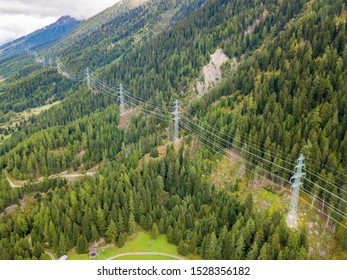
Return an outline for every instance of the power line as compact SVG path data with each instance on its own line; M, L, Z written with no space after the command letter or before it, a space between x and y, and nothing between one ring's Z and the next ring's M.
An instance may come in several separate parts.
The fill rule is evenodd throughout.
M342 223L334 218L333 218L327 214L323 211L314 206L309 203L304 199L299 196L299 199L303 201L310 206L318 211L324 215L329 219L331 219L337 223L338 224L345 228L347 228L347 226ZM236 161L235 163L250 172L266 180L272 184L274 184L282 189L289 192L289 190L288 190L282 186L272 181L256 172L252 170L247 168ZM215 149L210 146L208 146L199 139L193 136L192 137L208 148L212 150L217 153L226 158L230 161L230 159L220 152L216 151ZM186 132L190 129L190 127L185 126L181 128ZM190 134L194 131L189 131L188 134ZM209 142L209 140L205 138L206 139L204 140ZM211 142L209 143L213 144L215 143ZM344 219L346 219L345 215L344 217L343 215ZM235 157L235 154L232 155ZM217 146L219 145L214 145ZM332 211L335 213L333 210Z
M307 178L305 178L303 179L314 185L320 187L318 188L325 192L333 196L339 200L345 203L347 203L347 201L344 199L338 196L330 191L327 190L321 186Z
M347 226L339 221L332 217L331 217L323 211L319 209L312 204L312 205L306 201L306 200L299 196L300 201L301 200L324 215L329 219L331 219L337 223L338 224L345 228L347 228ZM242 167L248 171L256 175L272 184L273 184L279 187L284 190L289 192L289 190L288 190L282 186L272 181L267 178L262 176L256 172L252 170L245 167L237 162L233 162ZM189 131L187 132L186 129L182 128L182 129L189 134L195 139L203 145L224 157L230 161L230 159L220 152L215 149L211 146L208 146L200 140L192 135L190 134L193 132Z
M203 124L208 127L214 130L217 130L219 134L223 135L229 138L231 138L235 141L239 143L247 146L252 148L252 149L261 153L265 155L269 155L271 157L275 159L278 159L286 163L291 166L295 166L293 163L286 160L280 157L274 155L269 152L267 152L264 150L260 148L258 148L247 142L243 142L241 139L236 136L232 136L223 132L203 121L199 120L199 123ZM182 110L183 114L185 114L190 118L193 116L183 111ZM200 114L199 116L202 118L202 117ZM219 128L221 129L220 126Z
M290 184L290 182L281 177L280 177L276 174L274 174L270 172L265 169L261 168L260 166L250 162L231 152L233 155L233 156L238 158L239 159L244 161L250 165L260 168L263 172L273 177L275 177L281 181L286 182L284 183ZM190 124L184 124L182 121L181 124L185 127L187 127L188 126L192 131L196 133L206 141L213 145L217 146L218 147L222 150L225 148L213 142L204 136L196 130L192 129L189 125ZM346 214L343 213L343 214L338 213L339 209L338 209L334 207L333 208L329 207L334 213L339 214L342 218L346 219ZM317 199L318 202L319 200L313 196L313 194L305 190L302 191L313 199Z
M286 169L288 168L282 167L282 166L272 162L257 155L241 147L236 146L238 145L233 144L230 142L211 132L200 126L199 126L191 120L183 116L181 117L199 127L208 133L209 133L214 136L218 138L231 146L235 148L237 148L255 157L256 157L261 160L265 161L270 164L280 168L289 172L289 173L293 173L292 170Z
M231 135L218 131L219 134L224 135L231 139L235 142L240 143L240 147L226 140L194 122L189 118L182 116L181 123L187 130L187 127L196 133L200 133L196 129L201 129L208 133L215 138L217 138L231 146L251 155L252 156L257 158L262 162L266 162L290 173L293 171L264 158L242 147L243 145L264 155L268 155L275 160L279 160L290 165L294 164L286 160L260 148L255 147L248 143L241 140L237 136L232 137ZM144 111L163 121L168 121L168 116L154 111L143 108L143 105L147 104L160 109L168 113L167 108L163 104L159 104L148 97L147 99L143 99L139 94L136 95L123 88L122 95L135 102ZM99 90L103 94L112 98L119 99L115 94L115 89L111 87L92 73L87 71L88 88L92 86ZM85 79L85 75L73 74L57 57L57 68L69 78L76 81L81 81ZM275 177L281 181L288 183L287 180L275 174L264 169L260 166L243 159L246 162L250 165L256 168L257 167L274 178ZM308 171L312 175L342 191L345 192L342 187L333 183L327 179ZM340 198L333 193L329 191L317 184L306 178L304 179L309 181L309 182L319 187L321 190L334 196L341 202L346 203L346 200ZM345 214L333 206L325 205L329 209L335 214L337 214L344 218L345 218ZM224 147L212 142L208 138L201 135L207 142L224 150ZM315 200L321 203L321 200L305 190L302 191ZM216 128L200 120L199 123L216 130ZM190 117L192 116L182 110L182 113ZM175 133L175 140L178 139L178 134ZM195 131L191 126L192 124L196 127ZM175 132L178 127L175 122ZM237 158L242 159L234 154ZM196 115L201 117L201 115L197 114ZM89 80L88 78L88 72L89 72ZM123 106L124 104L124 98L123 100ZM325 202L323 201L323 206ZM336 222L340 224L337 220Z
M229 142L219 136L214 134L214 136L218 137L220 139L225 142L246 152L252 154L250 155L254 156L263 161L266 161L272 165L274 165L289 172L293 172L292 171L283 167L268 160L264 159L261 157L249 151L244 149L241 147L236 146L236 145ZM110 87L94 75L92 76L97 79L102 85L108 89L112 89ZM139 100L133 97L133 96L129 96L127 97L133 98L139 102L144 102L144 100ZM157 106L157 104L153 103L152 104L152 105ZM207 130L201 127L203 129L208 132ZM190 119L187 120L191 121ZM238 141L241 142L242 144L242 141ZM196 125L195 122L194 124ZM276 158L275 156L274 158ZM165 109L166 111L166 108ZM259 152L259 149L258 150Z
M309 170L307 169L306 168L307 173L308 173L322 181L334 187L342 192L346 193L347 195L347 190L344 189L343 186L340 185L336 183L335 184L328 180L318 175L317 175Z
M146 109L141 106L143 104L137 104L137 105L140 109L141 110L147 112L147 113L152 115L161 120L167 122L168 120L168 116L166 116L157 112L149 110ZM106 95L110 97L118 100L118 96L111 94L103 89L98 88L97 85L92 82L92 85L96 87L101 93Z
M255 147L250 144L251 143L245 142L244 144L248 145L255 149L256 150L263 152L262 153L270 155L270 156L275 158L280 159L290 165L294 167L293 161L296 160L296 156L295 158L288 158L292 161L287 161L288 157L284 158L282 157L276 156L273 154L278 154L278 150L273 150L275 149L271 147L267 148L271 151L266 151L260 148ZM186 113L189 118L193 117L195 115L201 118L200 119L200 120L207 116L206 115L204 116L200 114L197 113L198 108L195 108L192 113ZM219 126L216 128L212 126L205 122L204 124L215 130L216 130L219 132L222 127L216 121L215 125ZM242 139L235 136L234 138L242 143ZM230 135L220 132L224 135L228 137L230 137ZM211 117L211 114L209 114L209 117ZM218 118L218 116L215 117Z
M324 168L340 175L346 178L347 180L347 175L342 173L337 170L330 167L326 165L322 162L320 162L317 160L315 160L310 158L306 158L306 160L312 163L315 163L319 165L319 166L323 166Z
M263 171L263 172L284 182L289 183L289 181L281 177L280 176L269 171L256 164L249 161L236 154L237 153L229 152L232 153L234 157L236 157L241 160L254 167L257 167ZM215 143L211 140L204 136L196 129L191 128L190 124L184 123L184 119L181 119L181 124L186 127L188 126L192 131L199 134L203 139L211 144L216 146L223 150L226 147L220 146L221 145Z

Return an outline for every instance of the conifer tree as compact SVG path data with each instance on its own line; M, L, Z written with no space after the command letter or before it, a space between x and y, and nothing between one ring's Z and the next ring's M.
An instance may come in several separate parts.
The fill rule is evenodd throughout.
M86 238L84 236L80 235L77 240L76 250L78 254L83 254L88 253L88 244Z
M129 232L129 234L133 234L135 233L136 225L133 213L131 212L129 216L128 226Z
M106 241L109 243L115 243L117 239L118 235L118 233L115 222L112 220L111 220L107 228L106 233Z
M156 223L153 223L151 231L151 238L155 240L158 238L159 234L159 229Z
M58 249L58 255L61 256L66 254L67 252L67 243L65 237L63 233L60 234Z

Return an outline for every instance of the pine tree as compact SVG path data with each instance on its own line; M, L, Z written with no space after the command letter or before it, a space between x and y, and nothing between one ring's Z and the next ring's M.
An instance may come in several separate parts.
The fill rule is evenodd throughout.
M206 258L212 260L217 259L217 240L216 236L214 232L213 231L209 239L206 249Z
M258 259L261 260L267 260L269 259L267 249L267 243L265 242L262 247L260 251L260 253Z
M307 251L305 248L305 247L302 246L299 251L296 258L298 260L307 260L308 256Z
M284 219L283 218L277 228L278 236L279 234L280 241L282 245L286 245L288 240L289 232L288 234L288 229L286 223Z
M125 229L123 217L121 213L119 213L117 223L117 228L119 233L125 232Z
M144 226L145 230L150 230L152 228L153 222L152 216L148 213L147 214L145 219L145 223Z
M134 234L136 229L136 225L133 213L131 212L130 212L128 224L129 234Z
M84 236L80 235L77 240L76 250L78 254L83 254L88 253L88 244L86 238Z
M170 226L169 225L167 232L167 239L169 243L173 243L174 238L173 237L173 233L174 235L173 230L174 229Z
M189 246L182 240L180 240L180 241L177 248L179 254L184 255L182 256L186 256L188 254L189 250Z
M243 234L241 234L237 241L236 246L235 255L236 259L242 260L243 258L244 260L245 254L245 244L243 236Z
M173 237L172 242L173 244L178 245L179 241L182 239L183 235L181 229L176 225L173 231Z
M117 241L117 245L119 248L123 247L125 243L125 238L126 240L125 235L125 233L121 232L123 233L120 233Z
M103 236L105 233L106 227L106 223L103 210L100 208L98 208L97 213L97 219L96 223L97 223L98 232Z
M198 237L196 231L194 231L192 239L190 240L189 247L189 251L194 254L198 254Z
M49 242L54 249L56 249L58 245L58 239L57 232L54 225L52 221L50 221L49 226Z
M163 218L161 218L159 222L158 228L159 226L159 231L161 234L165 233L165 223Z
M115 222L112 220L111 219L110 223L107 228L105 236L108 243L115 243L117 239L118 235L118 233Z
M251 247L247 255L247 260L256 260L258 256L259 252L259 248L256 242L254 242L251 246Z
M91 234L92 238L91 240L95 242L99 240L100 236L98 231L96 225L93 223L91 227Z
M38 259L40 259L41 254L45 253L44 252L44 249L42 245L40 244L42 243L36 242L34 246L33 247L32 253L34 257L35 256Z
M154 240L156 240L158 238L159 234L159 229L156 223L155 222L152 226L151 234L151 238Z
M61 233L60 236L58 248L58 255L61 256L66 254L67 250L67 243L65 237L63 233Z

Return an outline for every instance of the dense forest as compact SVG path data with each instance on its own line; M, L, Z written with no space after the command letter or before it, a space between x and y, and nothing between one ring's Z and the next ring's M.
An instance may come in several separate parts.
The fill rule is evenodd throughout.
M202 255L205 259L306 259L308 250L306 231L304 230L299 234L289 232L280 213L259 212L253 208L252 197L248 196L244 203L240 203L225 192L218 192L201 180L201 175L209 170L204 163L203 153L199 152L192 158L182 145L177 155L172 146L168 146L165 158L144 163L141 170L126 167L128 159L124 158L122 163L115 161L107 162L95 179L87 179L69 186L63 182L56 182L49 190L45 184L29 185L28 189L35 191L38 202L29 214L21 213L6 218L0 227L1 259L31 259L44 258L43 249L47 246L55 250L59 256L75 246L80 254L88 251L88 242L98 241L101 236L105 236L108 242L116 243L121 248L124 244L126 234L134 233L136 222L147 231L157 227L160 233L166 233L169 242L178 245L179 254L185 255L189 252Z
M8 82L4 87L4 93L1 97L0 110L5 113L10 111L21 112L29 108L39 107L50 102L51 103L55 101L63 99L67 92L73 87L73 83L59 75L55 69L43 68L27 75L25 79L15 80L12 82Z
M191 107L200 114L205 115L202 120L213 126L213 131L232 142L235 137L264 151L260 156L282 166L291 167L285 160L281 161L270 157L268 152L275 152L277 156L293 162L301 151L307 158L306 168L344 188L328 186L329 190L340 197L346 199L346 183L344 175L347 171L346 153L347 149L347 98L345 87L347 80L347 66L346 53L347 44L346 22L340 23L339 18L344 12L342 2L326 7L324 2L315 1L312 12L302 17L284 31L273 41L267 44L255 55L243 61L231 81L222 84L221 88L205 98L205 102L197 102ZM338 210L345 211L346 204L311 184L306 184L306 188L327 201L331 201ZM282 176L289 176L274 165L261 163L257 157L247 158ZM210 107L200 106L218 98L220 94L229 95L231 91L233 94ZM306 177L314 181L317 179L311 174ZM226 108L235 108L229 113ZM244 149L255 150L245 145Z
M347 132L347 96L345 86L347 82L347 8L343 1L306 0L254 0L158 1L134 8L117 8L100 15L100 25L94 25L98 18L82 23L81 30L61 43L46 51L58 50L61 60L79 74L91 66L102 80L116 89L120 82L139 100L151 100L135 108L124 126L120 126L121 118L117 100L98 91L87 92L86 83L72 81L61 75L53 68L39 67L25 59L10 65L21 69L0 84L0 124L9 122L14 114L60 100L59 104L8 129L1 127L0 134L5 130L7 138L0 141L0 259L45 259L47 249L60 256L75 248L78 254L86 253L90 244L103 238L121 248L137 229L166 235L168 241L177 246L178 253L184 256L191 254L207 259L310 259L309 232L305 226L292 231L287 227L285 217L286 204L281 210L257 209L253 195L239 195L253 183L251 176L246 176L245 188L240 189L236 180L231 187L219 189L207 179L212 176L212 169L222 157L206 147L211 142L228 149L241 150L240 154L249 164L245 166L251 170L262 168L272 173L265 178L282 185L291 175L277 166L291 170L300 153L305 154L306 166L313 174L307 173L303 189L325 202L319 208L340 223L346 222L337 212L346 214ZM226 63L220 84L198 99L192 86L217 48L237 62L237 69L231 67L231 62ZM212 131L213 135L192 125L190 134L181 126L179 143L171 145L172 133L171 113L174 98L178 98L192 121ZM347 229L336 222L329 228L340 248L347 249ZM73 182L53 176L62 172L86 172L92 168L97 170L93 176L86 176ZM23 188L12 188L8 179L23 181ZM201 134L204 139L198 144L193 134ZM158 111L162 107L169 108L168 112ZM163 120L155 116L166 114ZM316 185L326 187L328 193ZM158 153L159 145L165 152Z

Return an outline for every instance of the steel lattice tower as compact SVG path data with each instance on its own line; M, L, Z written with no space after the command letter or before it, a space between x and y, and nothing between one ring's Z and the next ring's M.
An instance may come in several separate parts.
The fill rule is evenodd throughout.
M56 58L57 69L59 74L61 73L61 67L59 58Z
M179 118L180 120L179 113L179 103L177 99L176 98L174 108L174 112L172 113L174 116L173 121L174 119L174 141L177 142L179 137Z
M291 178L292 186L292 195L290 203L289 211L287 217L287 223L288 227L295 228L297 225L297 215L298 201L300 192L300 188L302 184L301 180L305 175L306 174L302 172L305 166L304 161L304 156L301 154L298 160L298 162L294 170L295 174ZM294 181L293 183L292 181L293 179Z
M120 115L123 115L125 111L124 105L124 101L123 88L122 84L120 84L118 93L119 101L120 111Z
M90 78L90 69L88 68L87 67L86 72L87 83L88 91L92 90L91 89Z

